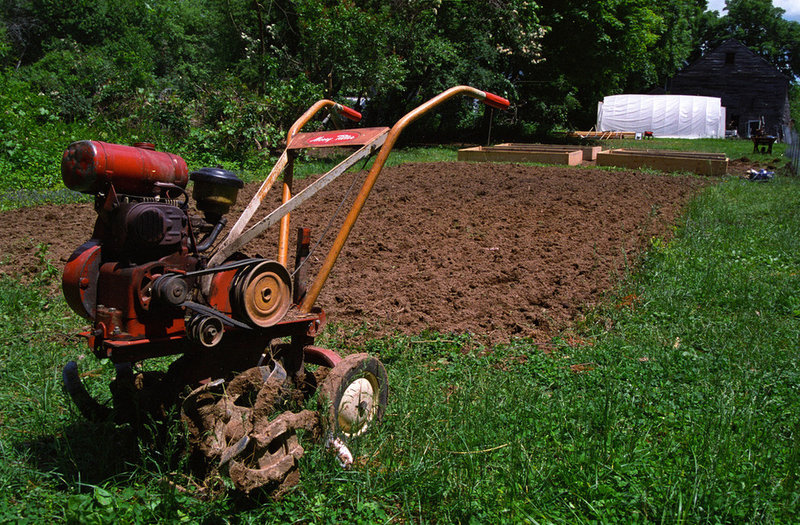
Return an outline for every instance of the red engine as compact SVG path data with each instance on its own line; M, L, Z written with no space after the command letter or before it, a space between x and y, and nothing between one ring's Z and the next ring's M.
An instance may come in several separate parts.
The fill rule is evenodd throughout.
M247 258L239 254L229 262L213 269L206 269L206 253L226 224L223 216L234 202L243 182L231 172L217 168L202 168L189 176L185 161L179 156L154 150L152 144L139 144L133 147L93 141L81 141L70 145L62 158L62 177L68 188L95 196L96 221L91 239L76 249L66 264L62 281L65 298L73 310L93 323L92 330L84 334L96 354L117 361L132 361L154 356L183 353L193 348L209 348L219 345L224 333L272 327L282 321L292 303L292 282L288 271L277 262ZM186 187L189 177L193 180L196 205L205 217L190 217ZM267 339L286 335L278 330ZM204 278L208 292L202 293ZM304 325L299 328L304 334L308 328Z
M159 194L162 184L172 184L184 189L188 181L188 172L186 162L179 156L154 150L154 145L147 143L138 143L133 147L94 141L80 141L69 145L62 158L62 177L66 186L73 190L88 194L101 194L107 192L111 183L119 193L140 196L154 196Z

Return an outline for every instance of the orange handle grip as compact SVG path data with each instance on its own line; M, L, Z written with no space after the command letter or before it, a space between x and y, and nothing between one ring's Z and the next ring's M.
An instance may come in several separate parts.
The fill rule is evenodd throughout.
M510 104L509 100L494 94L485 91L485 98L483 101L485 104L493 108L501 110L506 110L509 108Z
M341 115L355 122L359 122L362 118L362 114L355 110L346 106L342 105L338 105L338 110Z

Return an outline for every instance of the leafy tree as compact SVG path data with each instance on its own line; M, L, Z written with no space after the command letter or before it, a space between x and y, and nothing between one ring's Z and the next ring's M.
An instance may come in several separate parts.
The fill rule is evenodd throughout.
M655 61L654 52L660 42L673 40L666 35L672 28L666 25L663 12L648 0L604 0L593 2L578 0L543 0L541 4L540 18L548 29L542 42L545 60L536 71L537 79L541 79L541 99L547 107L552 104L563 106L560 114L550 115L550 119L567 117L571 124L583 127L591 125L598 100L606 95L618 93L627 89L639 90L657 82L659 78L657 63L668 64L676 62L676 58L670 58L669 53L683 53L674 47ZM549 115L542 115L538 118L547 119Z
M667 0L656 3L655 7L662 20L659 38L650 52L651 58L656 75L655 82L650 85L663 86L668 79L684 66L698 44L703 25L704 15L707 5L706 0Z
M396 89L376 93L368 117L372 122L391 122L412 107L443 90L457 84L470 84L517 100L515 83L540 57L541 26L536 13L536 3L519 0L494 0L487 2L468 0L396 0L389 3L392 23L386 28L393 53L402 59L406 73L402 85ZM447 104L415 125L415 136L421 138L428 134L458 136L463 140L465 130L475 130L477 121L491 113L476 107L467 100Z
M11 54L11 46L8 40L7 34L7 30L5 26L0 26L0 71L8 65L8 60Z
M0 0L0 65L11 66L0 74L51 100L49 108L65 122L98 126L121 134L160 136L206 156L244 160L255 151L271 151L279 146L286 128L316 97L367 99L365 125L392 122L415 105L455 84L469 84L509 97L516 105L501 121L503 129L529 135L564 126L589 127L594 121L597 101L606 95L627 91L645 91L661 85L691 58L726 38L737 37L793 77L798 73L799 24L783 20L770 0L728 0L726 16L705 12L707 0L539 0L193 0L75 0ZM465 99L448 104L416 124L414 138L467 139L465 132L484 128L491 113Z
M389 41L389 33L383 30L390 22L388 7L372 9L360 7L354 2L326 2L322 0L297 0L296 4L299 21L298 33L301 52L300 59L311 80L316 83L324 85L327 96L334 97L340 93L361 97L375 91L400 86L405 76L402 59L394 53Z

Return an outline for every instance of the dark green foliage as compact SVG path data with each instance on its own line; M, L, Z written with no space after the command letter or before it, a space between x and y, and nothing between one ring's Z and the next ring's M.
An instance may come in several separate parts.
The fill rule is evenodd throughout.
M552 121L556 125L566 123L584 129L591 127L596 116L596 104L603 96L625 92L645 92L653 87L662 86L665 80L679 69L691 51L696 31L696 21L704 9L697 1L677 0L654 2L639 0L620 2L615 0L594 2L541 1L540 20L548 29L542 41L544 61L535 70L537 83L529 87L530 96L543 100L532 120Z
M64 146L66 127L58 120L58 109L52 98L34 90L29 83L10 76L0 76L0 171L4 175L0 179L0 193L25 188L37 189L57 187L60 181L58 167Z
M123 142L145 140L197 162L249 169L262 165L281 148L288 127L314 101L324 96L363 109L365 125L389 125L415 106L453 85L468 84L509 98L515 106L508 112L490 111L468 99L447 103L414 124L414 131L403 138L419 142L484 142L491 124L493 139L538 140L558 129L593 126L597 101L610 94L646 91L661 85L691 58L726 38L736 37L796 79L800 24L784 20L770 0L730 0L726 16L704 13L704 0L607 0L592 2L573 0L391 0L197 0L115 0L63 2L54 0L0 0L0 129L4 144L0 156L4 177L0 190L57 186L59 154L71 140L87 138Z

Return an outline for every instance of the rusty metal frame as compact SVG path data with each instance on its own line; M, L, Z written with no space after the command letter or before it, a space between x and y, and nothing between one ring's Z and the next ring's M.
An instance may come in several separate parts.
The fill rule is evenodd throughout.
M388 133L384 133L371 142L360 149L298 193L294 195L284 193L283 204L276 208L265 217L248 229L219 248L210 261L209 266L218 265L239 249L279 221L283 222L290 212L298 207L323 188L332 182L358 161L369 155L384 143ZM282 247L281 240L288 239L288 230L285 234L282 227L280 234L279 243L279 253L282 253ZM285 266L287 264L278 260ZM288 251L288 241L286 245Z
M310 312L324 285L374 185L391 151L399 136L406 127L430 110L453 97L460 95L470 96L484 102L488 105L500 109L506 109L509 105L508 101L490 93L467 86L455 86L434 97L403 116L391 129L350 210L316 278L312 284L299 308L301 312L306 313Z
M505 110L510 106L508 100L469 86L456 86L439 94L406 114L390 129L378 135L353 154L295 196L291 192L293 157L288 147L302 127L317 113L324 108L331 107L337 112L354 120L360 119L360 115L351 109L329 100L320 100L310 107L290 128L287 138L287 147L253 198L209 261L208 267L218 266L236 251L280 220L280 234L278 248L278 262L287 266L289 237L289 213L343 173L359 160L371 154L380 146L380 151L338 233L318 274L298 308L301 313L310 313L379 175L399 136L405 128L431 109L456 96L465 95L482 101L490 107ZM281 173L284 173L282 204L245 232L246 227ZM210 278L206 278L202 289L206 295L209 291Z
M231 254L235 251L227 248L245 231L247 225L262 203L267 194L279 177L287 168L291 169L292 159L289 150L285 149L272 169L233 227L219 245L215 253L209 261L208 266L212 267L220 265ZM295 122L287 133L287 146L295 136L320 110L331 107L338 112L345 112L345 107L330 100L324 99L314 104L299 118ZM284 204L288 199L286 193L287 189L291 199L291 181L289 181L289 187L284 189ZM288 231L286 245L288 250Z

